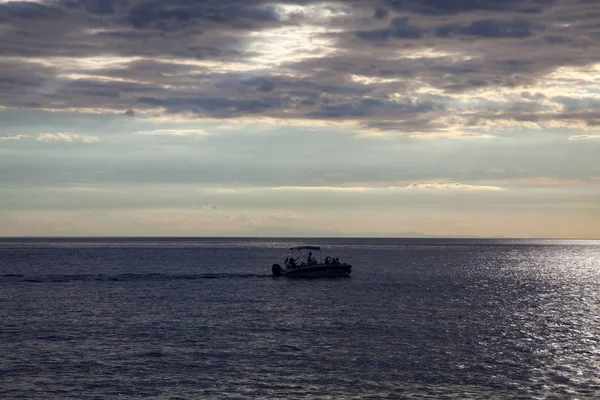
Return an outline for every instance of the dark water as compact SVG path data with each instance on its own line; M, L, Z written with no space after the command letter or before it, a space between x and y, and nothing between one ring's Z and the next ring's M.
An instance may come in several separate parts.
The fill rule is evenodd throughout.
M334 399L423 398L600 398L600 241L421 240L353 239L286 240L266 239L148 239L32 240L0 239L0 399L79 399L330 398ZM328 253L354 265L351 278L300 280L270 277L270 264L284 260L289 246L297 244L322 244Z

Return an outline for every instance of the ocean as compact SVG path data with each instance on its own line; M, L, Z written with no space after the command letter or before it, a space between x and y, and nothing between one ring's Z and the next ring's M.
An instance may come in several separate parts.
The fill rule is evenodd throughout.
M424 239L326 239L112 238L0 239L0 399L201 399L576 399L600 398L600 241L548 240ZM283 262L290 246L302 244L323 245L323 253L354 265L350 278L296 279L271 276L271 264Z

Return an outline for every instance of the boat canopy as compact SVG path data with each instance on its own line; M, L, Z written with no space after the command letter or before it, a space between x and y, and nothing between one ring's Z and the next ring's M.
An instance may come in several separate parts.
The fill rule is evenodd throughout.
M321 247L319 246L303 245L299 245L301 246L295 246L290 248L290 250L321 250Z

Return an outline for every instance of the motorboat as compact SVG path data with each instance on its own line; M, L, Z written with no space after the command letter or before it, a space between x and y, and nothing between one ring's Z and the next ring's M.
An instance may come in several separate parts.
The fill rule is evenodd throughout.
M298 277L305 278L330 277L347 277L351 274L352 265L345 263L340 263L337 257L336 258L328 256L323 259L321 259L321 246L299 245L290 248L291 255L285 259L283 266L276 264L272 264L272 272L274 276Z

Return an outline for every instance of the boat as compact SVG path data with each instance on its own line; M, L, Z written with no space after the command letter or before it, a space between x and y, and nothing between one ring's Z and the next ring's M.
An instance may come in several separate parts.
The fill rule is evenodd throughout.
M321 246L300 245L291 247L291 255L285 259L283 266L276 263L272 265L272 274L277 277L281 276L290 277L313 278L324 277L347 277L351 274L352 265L345 263L340 263L338 258L326 257L323 261L321 258ZM315 251L316 257L312 256Z

